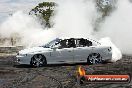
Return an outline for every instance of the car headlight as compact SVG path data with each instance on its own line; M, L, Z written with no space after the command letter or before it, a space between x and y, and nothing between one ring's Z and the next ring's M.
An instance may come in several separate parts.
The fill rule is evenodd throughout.
M27 54L23 54L26 56L27 56Z
M16 54L19 55L19 53Z
M27 54L22 54L22 56L27 56Z
M17 53L17 55L22 56L27 56L27 54L23 54Z

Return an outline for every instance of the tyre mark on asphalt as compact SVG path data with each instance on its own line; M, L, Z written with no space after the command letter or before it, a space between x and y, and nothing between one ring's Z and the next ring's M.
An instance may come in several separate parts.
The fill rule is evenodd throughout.
M19 73L22 75L18 78L14 80L14 84L12 84L14 85L10 84L11 87L18 87L24 84L25 85L26 83L31 81L37 77L39 76L37 75L41 75L55 81L57 82L54 82L58 84L57 88L63 88L64 86L62 82L62 81L57 79L58 77L57 78L53 76L46 75L42 74L44 73L38 70L41 70L38 68L36 69L32 68L34 69L30 68L26 68L22 70L24 71ZM113 73L112 71L117 70L117 68L120 68L121 70L129 67L127 67L128 66L130 65L126 65L126 67L125 66L121 69L122 68L118 67L120 63L128 63L132 58L130 57L123 57L125 58L115 63L109 64L107 65L109 65L107 70L105 70L109 73ZM43 68L51 71L49 72L53 72L55 71L62 74L65 73L63 74L67 74L67 71L63 71L65 67L59 66L61 67L45 67ZM68 78L67 77L68 81L69 81L66 85L66 87L73 88L76 83L76 79L75 81L74 78L70 78L73 76L67 76L71 79L72 79L74 80L70 80L70 82ZM106 84L96 85L96 84L92 86L90 85L85 85L85 86L97 88L104 88L108 86L109 87L113 85L114 84ZM113 86L113 88L120 87L122 86L120 85L116 86L117 87ZM99 70L101 71L102 68L99 68L97 69L96 70L100 69ZM131 84L129 88L132 88L132 86ZM106 66L104 69L104 70L107 68ZM76 69L71 69L72 71ZM8 87L10 86L6 87L6 88L10 88ZM106 65L101 66L103 67ZM4 67L6 65L5 63ZM125 85L126 87L128 86L126 85ZM92 66L95 67L97 66ZM99 73L98 71L97 73ZM52 75L52 73L50 74ZM114 66L111 66L112 65ZM130 68L129 69L130 71ZM109 70L111 71L109 71L108 70Z
M56 78L51 76L42 74L40 70L39 72L39 68L36 70L31 69L33 70L31 71L35 71L36 76L32 79L28 81L28 82L33 80L34 79L39 76L43 76L49 78L47 79L51 79L51 80L56 82L58 84L57 88L63 88L63 86L61 82Z
M43 76L53 80L54 82L55 80L58 84L58 87L56 88L63 88L63 86L61 82L56 78L51 76L41 74L41 76Z

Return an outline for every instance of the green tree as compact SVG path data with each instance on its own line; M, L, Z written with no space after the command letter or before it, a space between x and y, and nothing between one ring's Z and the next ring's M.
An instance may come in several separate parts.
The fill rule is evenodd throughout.
M117 1L118 0L96 0L97 7L98 9L102 14L102 18L104 18L106 16L110 15L111 12L115 9L115 5Z
M49 28L51 27L50 20L50 18L53 14L54 9L56 5L54 2L44 2L40 3L28 13L31 15L35 15L39 17L40 17L40 19L45 21L45 26Z

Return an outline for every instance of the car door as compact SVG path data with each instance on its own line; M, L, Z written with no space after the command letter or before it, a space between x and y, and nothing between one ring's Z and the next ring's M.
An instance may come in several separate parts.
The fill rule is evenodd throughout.
M91 53L92 53L92 48L88 46L92 46L91 41L90 42L85 39L76 39L76 48L74 48L74 62L87 62L88 55Z
M68 40L63 40L56 45L56 46L60 46L58 48L54 49L53 50L51 54L53 60L57 63L73 63L73 47L68 47L66 43L67 41Z

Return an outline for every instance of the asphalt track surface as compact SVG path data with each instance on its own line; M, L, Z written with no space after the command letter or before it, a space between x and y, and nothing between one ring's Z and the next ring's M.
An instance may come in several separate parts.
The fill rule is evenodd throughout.
M80 85L77 81L77 70L80 65L84 67L87 71L85 72L88 74L130 74L131 77L132 75L132 57L130 56L123 55L123 58L120 60L114 63L108 63L95 65L79 64L73 64L69 65L65 64L59 65L48 65L44 67L37 68L33 68L29 65L19 65L15 62L14 61L16 60L15 56L4 56L0 57L0 88L132 88L132 81L131 81L128 83L89 83Z

